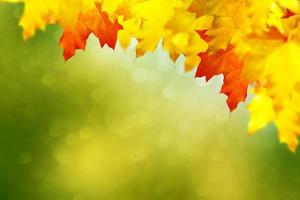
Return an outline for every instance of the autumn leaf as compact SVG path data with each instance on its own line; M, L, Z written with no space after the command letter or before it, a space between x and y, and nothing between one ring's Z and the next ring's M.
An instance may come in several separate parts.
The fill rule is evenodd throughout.
M197 55L201 52L205 52L208 47L207 43L197 34L196 30L207 30L211 25L213 18L212 16L204 15L197 17L196 13L190 12L186 9L191 5L191 0L175 0L163 1L159 0L137 1L138 0L127 3L127 11L125 12L126 18L121 22L123 29L119 34L119 38L122 46L126 48L130 42L131 38L136 38L138 42L136 49L137 55L141 56L148 52L154 51L161 40L163 41L163 47L169 52L171 59L176 60L182 53L186 58L185 67L188 72L199 64L200 60Z
M96 0L50 0L52 1L46 0L43 1L39 0L0 0L0 2L9 2L13 3L22 2L24 3L24 11L19 23L23 30L23 36L25 40L35 35L37 29L44 30L47 24L54 23L58 23L62 27L68 27L73 28L75 25L78 17L81 12L84 12L94 7Z
M201 62L198 67L196 73L195 77L206 77L206 81L208 81L213 77L217 75L223 75L223 85L220 92L228 96L227 103L229 108L231 112L237 107L239 103L245 101L247 94L247 90L249 81L244 78L242 72L243 74L243 63L238 56L234 53L234 46L230 46L225 50L220 50L213 54L210 54L208 51L204 53L199 54L200 59L201 57ZM198 31L199 35L208 42L211 41L211 37L207 35L205 31Z
M251 81L256 83L253 93L254 97L248 106L251 115L249 125L249 132L252 134L265 127L270 123L274 123L278 129L279 139L282 143L286 143L291 151L295 152L298 145L298 137L300 134L300 80L299 59L300 55L299 32L299 21L297 16L292 16L287 19L283 17L282 22L284 28L282 33L277 28L271 27L264 35L251 35L245 38L238 48L238 53L243 59L247 76L253 80Z
M107 14L101 10L101 5L97 2L95 8L84 13L80 14L76 25L74 29L70 28L65 28L64 32L60 40L60 45L64 50L64 55L65 61L72 57L75 53L76 49L80 49L85 50L87 39L92 32L99 40L101 47L103 47L106 43L109 47L114 48L116 43L118 31L123 28L117 21L111 22Z

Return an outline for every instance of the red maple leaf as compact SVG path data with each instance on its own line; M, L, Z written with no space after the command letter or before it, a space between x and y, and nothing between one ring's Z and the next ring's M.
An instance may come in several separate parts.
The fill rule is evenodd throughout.
M243 62L239 58L234 51L234 46L230 46L225 50L220 50L213 54L209 54L209 52L199 54L200 58L201 58L201 62L198 67L196 73L195 77L206 77L206 81L208 81L214 76L222 74L224 76L223 85L220 92L228 96L227 103L231 112L236 109L239 103L245 101L247 94L247 90L249 82L242 77ZM211 38L205 37L205 33L199 32L202 38L206 38L204 39L209 40Z
M117 33L122 27L117 20L111 22L107 14L101 10L101 5L97 2L95 9L90 10L84 13L80 14L76 25L74 29L69 28L65 28L62 36L60 40L60 45L64 50L64 55L65 61L75 55L76 49L80 49L85 50L87 39L92 32L99 40L101 47L103 47L106 43L109 47L114 48L117 40Z

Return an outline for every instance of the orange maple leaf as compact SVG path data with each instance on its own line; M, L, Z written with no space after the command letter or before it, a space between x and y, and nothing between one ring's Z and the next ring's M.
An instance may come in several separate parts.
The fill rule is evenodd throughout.
M113 23L109 18L106 12L102 12L100 3L96 3L95 9L90 10L84 13L80 14L75 28L66 27L62 36L60 40L60 45L64 50L64 55L65 61L75 55L76 49L80 49L85 50L87 39L92 32L99 40L101 47L103 47L106 43L109 47L114 48L117 40L117 32L123 27L118 23L117 18Z
M206 81L208 81L214 76L222 74L224 77L224 82L222 88L220 92L228 96L227 103L231 112L236 109L239 103L245 101L247 94L247 90L249 82L242 77L242 73L243 63L234 52L234 46L230 46L225 50L220 50L215 53L211 55L207 52L199 54L200 58L201 58L201 62L198 67L196 73L195 77L206 77Z

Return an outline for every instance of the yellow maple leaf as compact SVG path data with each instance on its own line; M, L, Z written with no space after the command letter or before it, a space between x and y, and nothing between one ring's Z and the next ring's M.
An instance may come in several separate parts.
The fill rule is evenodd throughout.
M237 50L243 58L245 73L252 81L256 83L254 91L255 96L248 106L251 116L249 126L249 132L253 133L266 126L269 122L273 122L276 126L279 134L279 140L287 144L291 151L295 151L298 144L297 138L300 133L300 75L299 60L300 56L299 29L299 18L297 15L287 19L282 19L283 34L276 28L271 28L265 36L248 36Z
M26 40L31 37L35 34L36 30L39 29L44 30L47 24L56 22L60 24L61 26L66 27L68 26L71 27L75 26L79 13L95 7L95 0L43 0L45 1L37 0L0 0L0 1L5 2L12 2L10 3L23 2L24 4L24 12L22 16L20 21L20 25L23 29L23 36Z
M119 33L119 37L121 44L125 47L130 43L131 36L137 38L139 42L137 46L137 55L139 56L147 52L155 50L160 40L162 39L164 48L170 53L170 57L175 61L180 54L186 55L186 69L189 70L198 65L200 61L198 54L207 50L207 43L197 34L196 30L204 30L209 28L213 19L211 16L205 16L196 17L196 13L187 11L187 9L191 3L191 0L169 0L165 1L157 0L150 0L146 1L136 1L127 6L124 20L120 22L124 28Z
M299 9L299 0L263 0L265 1L257 0L194 0L188 9L191 11L197 13L197 15L203 15L204 12L207 15L214 16L214 20L211 26L206 33L212 39L209 43L209 49L211 52L215 52L221 49L225 50L231 43L242 35L252 33L261 33L271 26L282 29L281 17L286 14L287 10L291 11L294 13L298 13Z
M221 49L225 50L230 44L232 39L237 32L241 31L243 25L245 21L244 19L246 3L244 0L194 0L189 8L189 10L194 12L200 15L204 13L214 17L214 20L211 26L206 33L206 35L210 36L211 40L209 42L209 51L214 53Z

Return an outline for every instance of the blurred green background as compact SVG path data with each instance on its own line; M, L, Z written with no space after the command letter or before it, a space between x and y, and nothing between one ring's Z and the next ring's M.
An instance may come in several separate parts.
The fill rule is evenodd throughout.
M218 94L223 79L219 77L207 84L201 79L194 79L192 73L188 74L182 73L182 58L174 65L160 46L156 51L141 58L135 59L134 44L126 51L118 46L114 52L108 48L100 49L96 38L90 38L86 53L80 52L66 64L63 60L62 51L57 45L61 32L56 26L48 26L46 32L39 32L34 38L24 42L21 36L23 31L16 25L23 9L23 5L0 4L0 195L0 200L163 200L266 199L300 199L300 154L291 154L284 145L278 143L275 129L272 125L251 138L247 136L248 114L243 104L230 115L225 102L225 96Z

